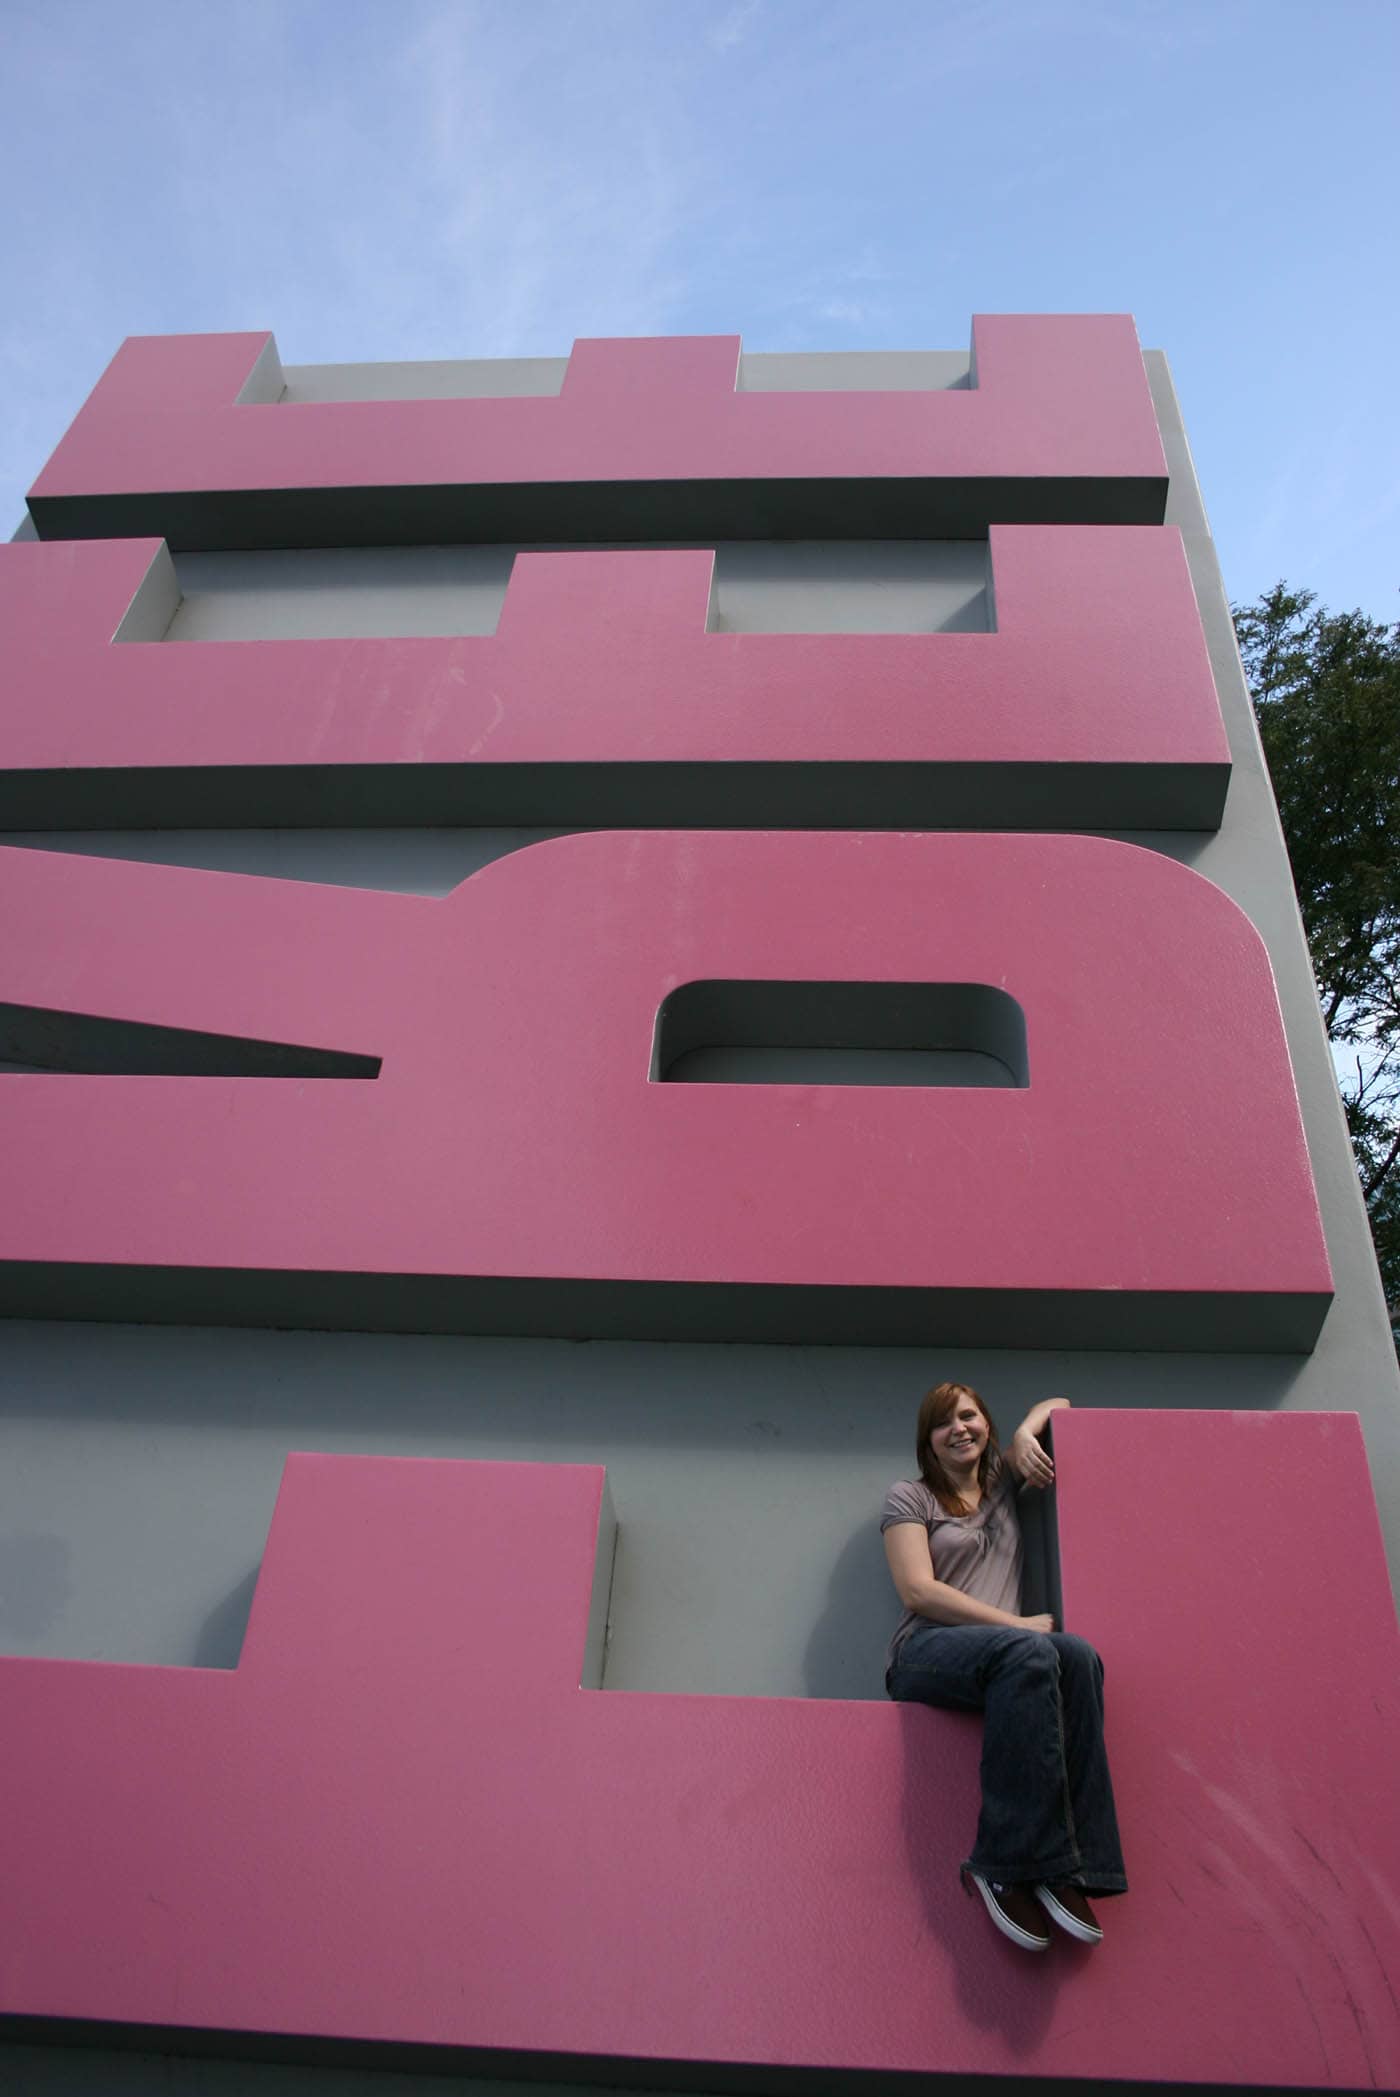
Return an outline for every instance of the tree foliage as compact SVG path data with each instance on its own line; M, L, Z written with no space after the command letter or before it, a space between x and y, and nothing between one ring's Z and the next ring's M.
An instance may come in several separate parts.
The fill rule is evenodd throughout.
M1324 1020L1333 1049L1393 1327L1400 1326L1400 625L1385 626L1356 611L1336 615L1317 605L1312 593L1280 583L1249 607L1234 609L1235 625L1290 855Z

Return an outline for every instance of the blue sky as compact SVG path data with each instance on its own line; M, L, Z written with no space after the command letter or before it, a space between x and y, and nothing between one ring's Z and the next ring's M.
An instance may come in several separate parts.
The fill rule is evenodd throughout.
M124 334L272 327L287 362L566 352L575 334L740 332L750 350L962 346L973 311L1132 310L1145 343L1170 353L1231 595L1249 599L1281 575L1386 620L1400 615L1400 396L1394 368L1400 329L1400 0L597 0L0 0L0 151L6 163L0 361L0 519L21 515L23 492Z

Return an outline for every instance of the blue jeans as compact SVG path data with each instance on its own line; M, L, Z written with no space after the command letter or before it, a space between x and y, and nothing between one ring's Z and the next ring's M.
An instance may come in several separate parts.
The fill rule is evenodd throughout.
M1103 1665L1094 1647L1072 1634L922 1623L908 1631L886 1676L886 1688L893 1699L985 1714L981 1775L982 1802L974 1851L964 1868L999 1883L1072 1883L1088 1893L1109 1894L1127 1890L1103 1734Z

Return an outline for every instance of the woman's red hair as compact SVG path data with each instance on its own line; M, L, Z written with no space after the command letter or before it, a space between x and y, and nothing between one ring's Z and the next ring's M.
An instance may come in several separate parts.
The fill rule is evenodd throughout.
M962 1383L945 1381L930 1389L921 1401L916 1430L916 1455L921 1478L946 1513L956 1516L973 1512L962 1500L933 1454L931 1436L951 1415L963 1399L971 1399L987 1424L988 1439L979 1462L977 1475L979 1488L984 1495L990 1480L994 1479L1002 1461L996 1427L984 1402L976 1390Z

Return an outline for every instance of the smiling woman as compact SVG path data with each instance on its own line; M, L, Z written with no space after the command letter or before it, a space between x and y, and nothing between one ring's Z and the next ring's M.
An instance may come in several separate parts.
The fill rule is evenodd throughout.
M1038 1439L1053 1411L1069 1403L1059 1397L1032 1407L1003 1457L992 1418L976 1390L946 1381L925 1394L915 1428L919 1479L897 1481L886 1494L881 1521L887 1559L904 1612L890 1645L885 1686L893 1699L985 1713L981 1812L973 1854L962 1868L963 1884L979 1893L996 1928L1024 1950L1045 1950L1050 1940L1047 1918L1080 1943L1096 1944L1103 1935L1087 1899L1127 1890L1103 1736L1102 1661L1090 1644L1057 1628L1051 1615L1021 1613L1022 1555L1018 1495L1053 1483L1053 1463Z

